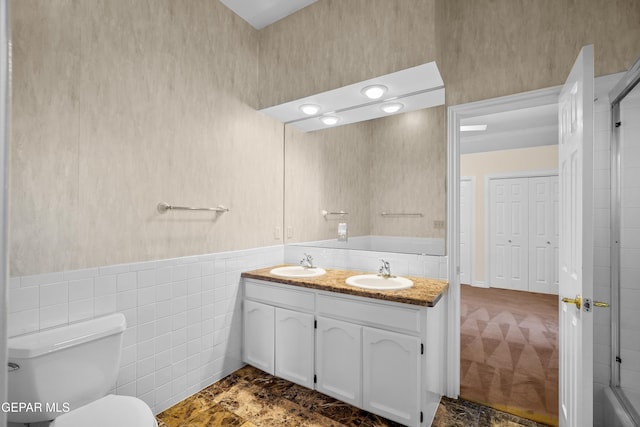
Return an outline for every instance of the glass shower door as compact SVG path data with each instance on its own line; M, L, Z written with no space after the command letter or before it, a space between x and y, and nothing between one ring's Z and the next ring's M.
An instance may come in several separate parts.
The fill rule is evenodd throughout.
M626 95L613 105L613 117L616 137L613 142L613 180L612 185L614 197L612 201L613 239L613 254L612 261L613 285L618 292L617 309L613 313L613 322L617 324L617 353L614 348L617 367L614 371L613 383L631 413L637 420L640 412L640 85L636 79L635 83L628 86Z

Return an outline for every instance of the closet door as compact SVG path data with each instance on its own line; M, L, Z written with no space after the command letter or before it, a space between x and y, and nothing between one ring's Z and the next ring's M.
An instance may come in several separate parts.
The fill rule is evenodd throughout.
M490 286L516 290L528 290L528 265L529 261L528 250L529 246L528 237L529 230L528 223L528 178L511 178L507 179L490 179L490 197L489 201L490 231Z
M559 233L558 223L559 209L559 185L557 176L537 177L529 179L530 207L529 211L531 216L529 223L530 248L529 253L529 291L534 292L558 294L559 269L558 261L559 255L558 241Z

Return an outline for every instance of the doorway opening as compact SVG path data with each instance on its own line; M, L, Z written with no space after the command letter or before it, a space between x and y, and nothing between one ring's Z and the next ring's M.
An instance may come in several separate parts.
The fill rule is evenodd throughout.
M455 337L461 337L460 323L464 308L461 302L461 286L456 272L459 265L461 274L464 269L460 264L462 257L460 243L463 215L460 211L460 199L461 195L460 178L466 176L461 170L460 124L467 119L490 114L546 105L556 105L561 87L551 88L450 107L448 112L449 160L449 187L448 209L451 214L447 244L450 248L449 273L450 280L449 319L449 335ZM594 167L595 205L595 230L609 230L609 183L610 167L609 160L610 117L609 91L620 79L623 73L595 78L595 141L594 146L596 161ZM611 326L608 312L596 311L595 321L596 327L593 338L596 345L606 350L594 354L594 387L600 389L608 387L608 371L611 365L609 354L611 336L608 332ZM595 245L598 250L594 266L600 293L609 292L610 285L608 257L609 249L608 233L602 232L595 235ZM448 372L448 397L460 396L460 375L462 371L460 347L463 343L464 337L460 340L449 340L449 353L453 359ZM482 291L481 286L489 286L484 282L484 276L480 276L477 269L473 268L471 273L473 277L469 284L476 286L469 289ZM483 263L479 263L487 271L491 270ZM598 419L598 410L594 410L594 414ZM477 242L472 245L474 249L478 247ZM516 295L525 295L521 291ZM489 250L482 247L478 250Z
M558 273L558 219L557 139L558 131L557 102L556 98L547 103L488 113L481 111L471 113L460 121L460 386L460 397L507 412L551 425L558 424Z

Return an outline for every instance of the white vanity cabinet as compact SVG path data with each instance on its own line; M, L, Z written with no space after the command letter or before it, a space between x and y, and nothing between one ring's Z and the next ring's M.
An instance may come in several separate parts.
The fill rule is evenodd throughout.
M244 301L243 312L244 329L243 338L243 357L245 362L272 375L275 373L274 368L274 338L275 336L274 331L275 307L257 302L248 300Z
M306 387L313 388L314 382L314 315L281 308L275 308L275 375Z
M316 389L325 394L355 406L362 407L362 326L325 317L318 316L316 334L316 372L317 378Z
M426 426L431 424L444 388L443 374L445 370L445 342L444 337L446 301L441 301L434 307L413 305L245 278L244 283L244 338L243 361L267 372L323 393L350 404L408 426Z
M406 425L418 425L420 409L420 350L421 344L418 338L398 333L364 327L362 340L363 346L363 409L380 415Z
M245 299L243 303L243 361L270 374L278 376L313 389L314 367L314 317L312 313L314 302L314 293L278 287L247 281L245 285ZM298 306L301 310L290 310Z

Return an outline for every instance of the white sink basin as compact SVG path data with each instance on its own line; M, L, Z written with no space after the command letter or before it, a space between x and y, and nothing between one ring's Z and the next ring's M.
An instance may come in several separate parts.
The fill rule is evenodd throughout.
M270 271L271 274L282 277L295 278L303 278L316 277L324 275L327 272L322 268L317 267L311 268L300 266L285 266L275 268Z
M367 274L365 275L361 275L351 276L346 279L346 284L353 286L367 289L388 290L406 289L413 286L413 282L409 279L401 277L392 277L386 278L382 276L374 274Z

